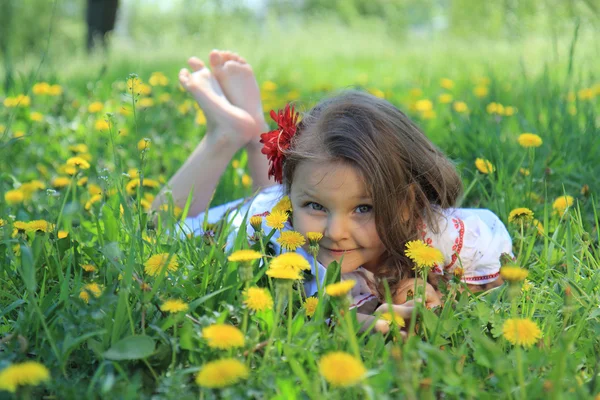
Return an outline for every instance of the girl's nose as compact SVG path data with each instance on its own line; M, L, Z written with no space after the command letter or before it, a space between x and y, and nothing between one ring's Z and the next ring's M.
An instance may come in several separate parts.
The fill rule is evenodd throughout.
M347 239L349 235L347 222L344 217L336 216L331 215L328 219L327 226L324 235L328 238L333 242L336 242L345 239Z

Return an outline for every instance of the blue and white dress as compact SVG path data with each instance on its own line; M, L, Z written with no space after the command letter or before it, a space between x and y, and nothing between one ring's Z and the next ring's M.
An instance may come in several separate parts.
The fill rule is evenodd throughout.
M449 208L436 213L438 228L436 233L425 225L420 226L420 238L428 244L440 250L444 256L444 262L433 267L431 272L440 275L451 275L459 265L463 269L463 280L469 284L487 284L498 278L500 267L500 257L504 252L512 256L512 241L505 226L497 216L489 210L479 209ZM238 200L209 209L207 215L203 213L186 219L184 225L186 232L200 235L204 233L202 228L205 217L208 223L219 222L226 214L231 227L231 231L227 246L231 245L241 226L245 217L249 219L253 215L266 215L285 195L283 185L276 185L264 189L252 198ZM353 307L357 307L376 298L376 294L371 291L373 274L363 268L359 268L351 273L342 274L342 280L353 279L358 281L351 294L353 298ZM300 247L297 252L306 258L312 267L312 279L304 282L306 292L309 296L317 292L316 275L313 257ZM280 235L277 231L271 240L276 252L280 253L280 246L276 240ZM317 262L318 275L322 281L326 274L326 268ZM254 231L248 222L246 228L248 236L253 235ZM270 232L271 228L267 227L263 218L263 231ZM290 224L286 222L284 230L294 230Z

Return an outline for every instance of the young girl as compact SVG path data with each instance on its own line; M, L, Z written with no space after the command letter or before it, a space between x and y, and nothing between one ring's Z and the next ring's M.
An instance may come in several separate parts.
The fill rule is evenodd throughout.
M194 233L200 233L206 207L222 173L234 154L244 145L247 149L249 166L258 194L253 198L230 203L208 210L208 221L215 222L236 206L240 211L229 215L233 227L239 228L245 215L266 215L286 194L291 201L292 217L283 228L302 233L319 232L323 234L317 259L319 271L312 271L313 276L325 277L325 265L342 259L342 279L354 279L358 282L353 291L354 305L362 313L371 313L383 298L385 279L394 295L394 303L402 303L413 286L412 262L404 253L406 241L420 239L443 252L444 262L432 268L432 275L448 277L460 266L463 280L473 289L485 289L499 284L500 257L502 253L511 254L511 239L501 221L490 210L454 209L462 190L462 184L454 166L425 136L407 116L385 100L357 91L347 91L321 102L305 114L298 125L292 108L274 115L279 127L270 133L263 116L259 90L251 68L241 57L229 52L213 51L210 55L211 72L196 57L188 60L193 72L183 69L180 73L180 82L196 99L207 117L207 133L196 149L168 184L176 205L183 207L191 189L193 198L187 225ZM427 300L430 306L440 304L434 288L428 285ZM304 283L308 296L316 292L317 284L314 280ZM166 200L166 189L154 202L155 209ZM297 249L312 263L312 258L305 249ZM254 230L248 225L248 234Z

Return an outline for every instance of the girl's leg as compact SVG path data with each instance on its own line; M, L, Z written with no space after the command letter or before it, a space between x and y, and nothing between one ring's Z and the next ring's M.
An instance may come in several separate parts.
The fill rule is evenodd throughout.
M180 207L184 206L190 191L194 192L189 212L189 216L195 216L205 210L223 172L235 153L252 139L258 136L262 127L259 127L249 113L233 105L228 101L215 78L199 59L192 67L191 73L186 69L181 70L179 76L180 82L185 89L192 94L204 112L207 120L207 133L192 154L170 180L167 186L171 191L175 205ZM167 202L167 187L163 189L153 202L153 209L157 209L163 204Z

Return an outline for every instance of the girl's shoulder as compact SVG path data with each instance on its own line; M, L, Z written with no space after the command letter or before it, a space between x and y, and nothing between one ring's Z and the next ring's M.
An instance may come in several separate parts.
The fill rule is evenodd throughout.
M489 210L483 209L450 208L436 210L434 227L423 224L420 228L420 239L441 251L444 256L444 263L434 266L433 272L441 275L452 274L458 267L462 268L463 280L470 284L485 284L493 281L499 276L500 258L503 252L512 256L512 241L505 226L498 216Z

